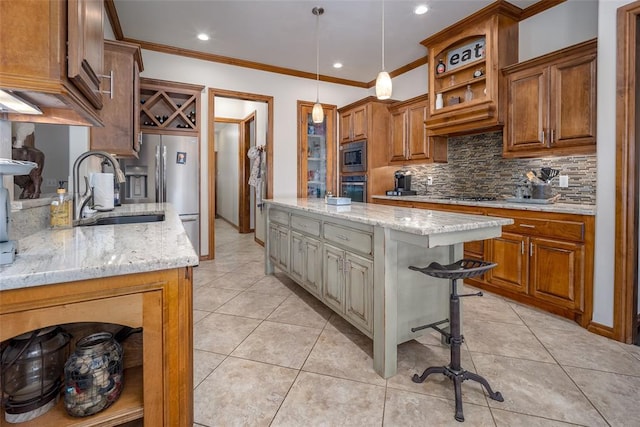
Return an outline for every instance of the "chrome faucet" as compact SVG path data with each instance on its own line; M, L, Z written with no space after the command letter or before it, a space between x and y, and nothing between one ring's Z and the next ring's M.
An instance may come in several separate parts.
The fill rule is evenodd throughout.
M93 156L101 157L105 160L110 163L113 168L115 181L119 184L125 182L125 177L116 159L109 153L102 151L87 151L79 156L75 161L73 167L73 217L74 221L80 220L82 215L82 210L90 198L88 181L84 194L80 195L79 188L79 168L82 162L87 158Z

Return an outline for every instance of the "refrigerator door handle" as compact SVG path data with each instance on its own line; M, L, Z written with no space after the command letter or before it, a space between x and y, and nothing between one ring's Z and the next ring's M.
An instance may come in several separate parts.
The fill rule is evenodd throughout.
M160 197L160 182L161 184L160 177L160 146L156 146L155 149L155 199L157 203L161 202Z
M194 218L188 218L180 220L184 223L187 222L193 222L197 221L197 217L192 217Z
M166 174L167 170L167 147L163 145L163 153L162 157L163 161L163 165L162 176L163 174L162 183L163 187L162 192L162 203L165 203L167 198L167 178Z

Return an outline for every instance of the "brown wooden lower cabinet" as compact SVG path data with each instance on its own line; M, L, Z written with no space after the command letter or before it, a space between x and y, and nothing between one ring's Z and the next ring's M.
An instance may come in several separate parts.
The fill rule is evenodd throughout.
M143 421L145 426L193 426L193 408L192 267L166 270L0 291L0 342L33 330L54 325L61 325L72 333L74 342L88 332L92 323L103 330L119 326L142 327L142 334L126 347L129 340L125 341L124 366L124 387L118 400L108 408L91 416L79 418L68 416L61 398L57 406L41 416L19 425L24 426L112 426ZM17 425L8 423L1 416L0 426Z
M530 253L529 291L534 297L575 310L582 311L582 291L584 279L585 249L583 244L546 239L531 238L529 243Z
M521 235L509 233L503 233L501 237L489 240L486 259L498 264L496 267L490 270L485 274L486 282L513 292L528 294L528 282L529 263L527 238Z
M505 226L501 237L489 240L464 243L464 257L495 262L498 266L481 276L464 280L468 284L507 297L524 304L534 306L575 321L585 328L591 323L593 307L594 225L594 216L586 215L528 211L513 209L399 201L384 199L374 199L374 203L455 212L514 218L514 225Z

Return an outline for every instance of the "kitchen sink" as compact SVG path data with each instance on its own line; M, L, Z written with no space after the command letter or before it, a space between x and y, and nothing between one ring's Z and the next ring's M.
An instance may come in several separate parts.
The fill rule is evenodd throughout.
M164 213L159 214L141 214L135 215L115 216L92 218L84 220L78 225L83 226L105 225L126 224L138 223L155 222L164 221L165 217Z

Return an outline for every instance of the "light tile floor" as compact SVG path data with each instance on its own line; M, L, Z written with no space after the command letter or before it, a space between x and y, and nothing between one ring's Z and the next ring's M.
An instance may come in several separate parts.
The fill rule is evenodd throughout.
M398 349L398 374L386 381L372 370L372 342L285 276L264 276L263 248L254 242L253 235L241 235L223 221L216 221L216 260L201 263L194 273L194 414L196 426L431 426L461 425L454 420L454 397L450 381L442 376L431 376L422 384L414 384L410 378L428 366L446 364L450 353L434 333L400 345ZM494 389L504 394L504 403L489 399L478 384L468 381L463 384L465 426L640 426L640 347L621 344L588 332L571 322L490 294L483 297L464 299L464 322L463 367L486 377Z

